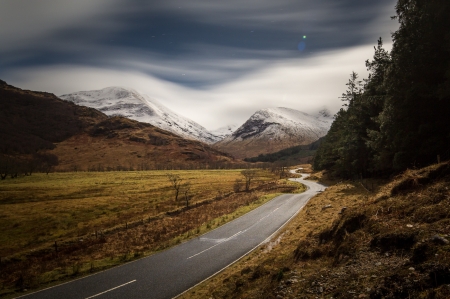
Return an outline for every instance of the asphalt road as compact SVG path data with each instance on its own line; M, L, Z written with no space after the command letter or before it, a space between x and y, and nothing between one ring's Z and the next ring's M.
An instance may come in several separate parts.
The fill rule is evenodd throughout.
M279 196L262 206L206 234L175 247L148 257L119 266L90 276L24 296L19 298L54 298L73 299L108 298L148 298L155 299L172 298L192 287L231 264L265 242L294 216L298 213L311 197L325 189L325 187L317 183L300 179L292 179L299 180L310 188L305 192L300 194L287 194Z

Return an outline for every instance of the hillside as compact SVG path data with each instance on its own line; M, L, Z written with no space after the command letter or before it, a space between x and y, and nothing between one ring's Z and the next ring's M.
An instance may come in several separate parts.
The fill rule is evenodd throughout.
M160 169L182 169L208 165L212 167L224 163L233 162L232 158L205 144L197 141L185 139L170 132L165 131L148 124L121 117L112 117L96 124L85 132L73 136L57 144L56 148L48 152L59 156L59 165L56 170L92 170L96 171L111 170L137 170Z
M360 298L382 299L430 298L442 299L450 297L450 225L449 221L450 207L450 161L418 170L409 170L388 182L374 181L364 181L367 189L359 182L346 181L337 183L329 181L329 188L312 199L292 222L287 225L280 233L240 262L185 294L182 298ZM319 172L316 177L321 177Z
M289 165L295 165L307 163L311 162L316 151L323 139L323 137L310 144L306 145L301 145L287 148L277 152L273 153L265 154L266 155L261 154L256 157L249 158L245 158L244 161L249 162L269 162L273 163L276 162L286 163Z
M59 164L55 169L60 171L145 169L172 167L186 167L194 165L203 165L233 161L230 157L200 142L186 139L148 124L121 117L110 117L94 109L76 105L70 102L61 100L53 94L23 90L12 86L0 81L0 137L2 141L0 148L0 166L2 173L19 161L32 161L36 155L56 155Z
M11 86L0 80L0 137L2 141L0 145L0 154L29 154L44 149L50 149L54 148L54 143L62 141L81 132L96 123L107 119L107 116L97 110L62 101L54 95L49 93L24 90Z
M248 158L257 156L261 154L273 153L286 148L294 146L310 144L326 134L331 124L332 119L326 111L316 116L310 115L300 111L292 109L279 107L263 109L256 112L240 127L229 136L213 145L222 151L229 153L238 158Z
M169 131L184 138L196 140L210 144L218 141L223 138L210 132L197 123L187 118L172 111L156 100L148 96L130 88L118 87L108 87L100 90L82 91L59 96L60 98L74 103L78 105L94 108L110 116L120 116L139 121L151 124L166 131Z

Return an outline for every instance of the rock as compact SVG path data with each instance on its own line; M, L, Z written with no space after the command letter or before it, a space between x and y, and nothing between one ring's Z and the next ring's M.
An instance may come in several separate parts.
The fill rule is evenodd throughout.
M297 283L299 281L297 279L293 278L292 278L288 280L287 279L286 284L290 285L291 284Z
M407 270L411 271L415 271L415 268L413 267L411 267Z
M319 293L323 293L323 287L320 286L318 289Z
M405 225L410 228L413 228L413 225L409 224Z
M340 210L339 214L343 214L347 208L348 207L343 206L345 207L342 207L341 212Z
M322 210L323 210L333 207L331 206L333 205L329 204L324 206L323 205Z
M376 266L381 266L383 264L380 262L375 263Z
M438 244L443 245L449 244L449 241L443 237L442 237L438 235L434 235L432 238L432 240L433 242Z

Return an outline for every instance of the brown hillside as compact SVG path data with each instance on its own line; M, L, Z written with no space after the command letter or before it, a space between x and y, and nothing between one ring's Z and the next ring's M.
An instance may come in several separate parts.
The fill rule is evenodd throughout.
M113 117L98 123L85 132L73 136L62 142L58 143L55 149L48 152L59 156L59 163L58 170L125 170L132 169L136 170L157 169L203 166L207 164L213 167L215 163L223 163L233 161L230 157L198 141L188 140L166 131L162 130L151 125L120 117Z
M251 138L242 140L241 139L227 140L229 139L221 140L213 145L219 150L230 154L239 159L255 157L262 154L268 154L277 152L290 147L302 145L307 145L317 140L318 139L307 139L300 136L292 136L292 138L288 137L282 138L263 138L263 137L256 139Z
M55 154L59 160L58 170L103 170L144 169L170 167L183 165L191 167L208 164L221 163L232 161L230 157L200 142L185 139L147 124L119 117L109 118L104 114L94 109L76 105L70 102L64 101L49 93L24 90L11 86L0 80L0 137L2 141L0 145L0 155L17 156L23 157L38 152Z
M11 86L0 80L0 138L2 141L0 144L0 153L5 154L30 154L42 149L50 149L54 147L53 143L62 141L83 131L94 123L107 119L107 116L97 110L80 106L67 102L61 100L54 95L49 93L24 90Z

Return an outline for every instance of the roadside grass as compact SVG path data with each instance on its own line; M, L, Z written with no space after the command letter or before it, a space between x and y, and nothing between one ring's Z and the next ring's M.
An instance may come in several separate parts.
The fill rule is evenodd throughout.
M184 209L183 201L175 202L174 191L167 178L167 171L92 173L55 173L48 175L38 174L18 180L9 180L0 182L0 224L5 228L0 235L1 252L0 297L18 296L25 289L36 289L58 283L79 276L88 274L149 255L204 233L238 217L270 200L280 193L305 188L301 183L287 187L286 181L276 179L276 175L268 171L258 170L258 177L252 184L252 192L232 192L235 180L242 177L239 170L193 170L189 171L170 171L191 183L191 209Z
M330 258L324 258L297 264L293 262L295 251L298 247L301 240L309 240L313 236L318 234L327 228L340 217L339 211L344 207L351 208L356 207L368 200L369 193L359 184L348 182L338 182L326 179L330 185L326 190L314 196L292 221L269 242L264 244L237 263L180 296L179 299L205 298L271 298L277 286L281 281L285 281L292 277L299 280L305 277L317 274L329 263ZM323 175L316 172L315 177L320 177ZM283 295L287 298L292 298L286 294Z

